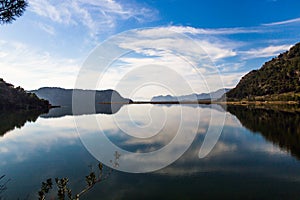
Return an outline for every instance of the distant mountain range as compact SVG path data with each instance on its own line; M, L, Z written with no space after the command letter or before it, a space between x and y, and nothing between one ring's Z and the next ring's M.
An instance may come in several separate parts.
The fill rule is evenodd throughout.
M224 89L220 89L216 91L209 93L194 94L179 96L174 96L168 95L164 96L162 95L158 96L154 96L151 100L152 101L159 102L164 101L168 102L177 101L183 102L181 101L186 101L205 100L215 100L221 98L224 94L230 90L231 89L225 88Z
M239 82L235 88L229 91L226 95L228 99L236 100L243 99L256 100L260 97L266 98L270 97L277 100L300 100L300 42L296 44L296 45L290 48L290 50L283 53L278 56L267 62L258 70L253 70L244 76ZM295 95L297 92L299 95Z
M0 79L0 110L39 110L42 112L47 112L50 107L51 106L47 100L40 99L33 93L26 92L23 88L19 87L15 87L11 84L6 82L2 79Z
M131 102L131 100L126 98L123 98L117 91L111 90L93 90L71 89L67 89L55 87L44 87L37 90L33 90L29 92L35 93L39 98L47 99L52 105L59 106L66 106L70 107L72 106L72 102L73 92L75 91L79 96L84 97L91 95L95 95L95 105L96 105L100 103L110 103L112 102L127 103ZM82 98L82 102L79 103L83 105L86 103L84 98Z

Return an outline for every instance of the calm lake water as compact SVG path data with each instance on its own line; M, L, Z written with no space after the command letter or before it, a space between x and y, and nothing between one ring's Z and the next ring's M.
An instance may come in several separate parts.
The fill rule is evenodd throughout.
M179 159L165 168L149 173L128 173L116 170L111 171L105 165L103 173L107 175L107 179L98 183L89 191L83 195L81 199L250 199L299 199L300 193L300 115L295 113L274 111L266 109L255 109L243 107L228 107L228 112L219 106L143 105L128 105L114 110L110 115L109 111L96 114L82 113L73 117L68 109L58 108L45 115L40 115L32 113L1 114L0 161L0 176L5 175L0 181L0 199L38 199L38 195L42 182L48 179L68 177L70 189L75 192L79 192L86 186L85 177L92 171L96 171L99 161L91 155L84 140L95 140L100 128L109 140L124 150L143 153L156 151L170 143L175 136L179 128L186 134L194 132L195 136L191 144ZM218 141L210 153L205 157L200 159L198 154L209 126L219 126L223 124L212 124L211 117L225 116L225 123ZM123 163L119 163L121 167L130 164L131 160L121 156ZM163 162L169 155L165 154L157 158L157 162ZM55 190L47 196L47 200L55 197ZM178 126L181 121L185 122L182 126Z

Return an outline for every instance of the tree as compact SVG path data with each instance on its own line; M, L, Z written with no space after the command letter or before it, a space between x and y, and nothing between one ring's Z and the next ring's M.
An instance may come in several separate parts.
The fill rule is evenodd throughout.
M0 0L0 24L5 24L12 23L16 18L21 16L24 12L28 4L27 0Z

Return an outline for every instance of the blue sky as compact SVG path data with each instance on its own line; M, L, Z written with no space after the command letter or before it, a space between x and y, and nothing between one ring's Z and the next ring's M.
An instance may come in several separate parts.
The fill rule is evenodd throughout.
M290 46L300 41L300 1L294 0L259 0L231 1L213 0L209 1L177 0L147 0L143 1L133 0L114 1L110 0L68 0L64 1L52 0L29 0L29 6L24 15L11 24L0 26L0 57L1 77L15 85L19 85L28 90L46 86L56 86L68 88L74 88L75 82L82 65L91 52L100 44L117 34L133 29L150 28L152 36L143 32L133 31L128 40L130 46L135 50L142 48L147 49L146 37L150 38L155 41L154 35L163 35L170 30L177 33L186 35L197 43L210 57L215 67L219 71L224 87L234 87L241 77L252 69L257 69L266 61L290 48ZM155 64L163 63L176 69L180 73L188 70L178 67L178 63L172 62L164 57L166 52L162 53L152 48L155 53L147 51L136 52L127 58L119 59L125 64L122 69L111 69L105 76L105 84L97 85L97 89L114 88L127 71L123 69L125 65L130 70L135 64L144 65L151 64L146 57L157 56L159 61ZM208 91L204 87L200 88L196 78L187 73L185 79L189 79L190 84L197 84L192 90L199 93ZM187 51L189 42L182 41L182 51ZM134 36L139 38L139 46L130 44L138 44L129 39ZM156 88L151 95L159 93L168 94L166 90L161 91ZM146 98L144 94L152 88L148 88L136 96ZM197 50L189 53L198 54ZM174 80L174 87L179 86ZM218 89L216 85L210 89ZM178 94L185 94L182 90ZM202 76L206 77L205 71Z

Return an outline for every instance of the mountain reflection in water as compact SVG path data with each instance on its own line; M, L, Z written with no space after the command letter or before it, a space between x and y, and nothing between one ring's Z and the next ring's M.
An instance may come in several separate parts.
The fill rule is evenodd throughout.
M277 145L284 150L288 151L294 156L300 159L300 113L296 112L292 112L275 110L264 108L257 108L242 106L232 106L228 105L227 109L230 113L236 116L242 124L244 126L255 133L259 133L260 134L269 141Z
M99 122L106 136L116 145L131 152L151 152L162 148L171 142L174 137L181 118L181 110L188 114L185 119L188 123L182 127L185 133L196 130L196 135L191 145L178 160L163 169L149 173L126 173L115 170L105 181L95 184L93 188L84 194L81 199L208 199L297 199L300 194L300 161L294 158L299 158L299 114L258 108L228 106L228 112L217 105L205 105L201 106L181 105L126 105L114 110L102 110L97 114L91 114L84 112L80 115L72 116L69 108L66 113L62 108L53 109L56 113L50 113L39 118L33 123L25 123L29 119L35 120L36 118L27 118L24 123L16 123L13 127L24 127L10 131L0 138L0 175L5 175L5 180L11 180L5 185L7 189L0 194L3 199L37 199L42 183L51 178L62 178L67 177L69 181L68 186L76 194L86 187L86 176L91 173L91 165L94 171L101 160L94 159L82 141L82 136L94 140L99 132ZM198 154L209 125L214 126L221 126L211 122L212 112L216 117L225 113L226 118L222 133L215 147L205 158L199 159ZM168 152L153 160L154 164L162 161L173 152ZM123 159L128 159L122 154L120 158L120 168L127 164ZM87 131L79 136L77 127ZM192 122L200 119L199 126L192 126ZM75 124L73 119L82 120L80 124ZM164 128L156 129L160 124L164 124ZM112 160L114 152L109 152ZM140 136L152 136L144 139ZM199 112L201 118L196 118ZM154 136L155 130L160 130ZM91 123L96 119L98 123ZM108 166L103 168L109 171ZM178 147L183 144L177 143Z

